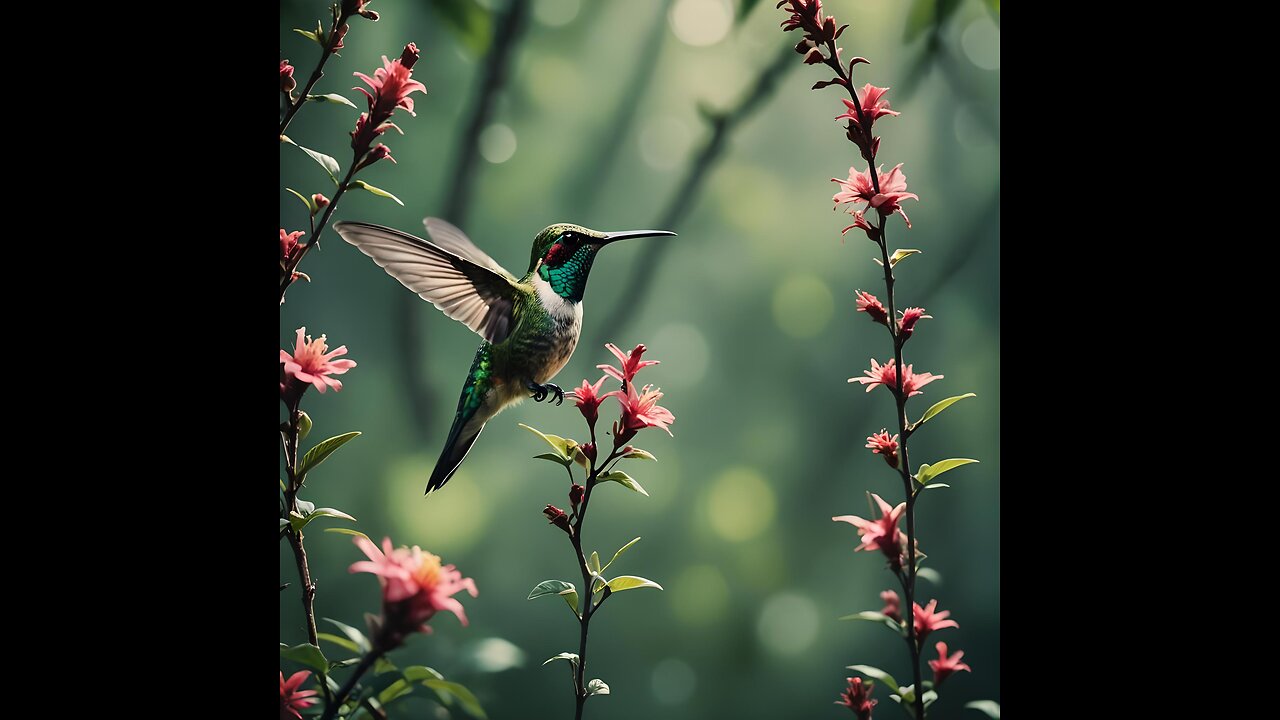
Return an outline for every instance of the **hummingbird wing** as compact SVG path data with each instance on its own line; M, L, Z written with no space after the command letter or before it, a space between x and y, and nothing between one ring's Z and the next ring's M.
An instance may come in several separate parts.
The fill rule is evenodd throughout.
M502 275L508 274L505 269L471 241L464 232L452 224L442 219L433 217L426 217L423 222L428 235L433 243L451 253L482 267L486 267Z
M447 241L452 247L467 250L471 258L426 240L386 227L365 223L344 221L335 224L334 229L345 240L370 257L389 274L422 298L432 303L446 315L461 322L491 343L498 343L506 338L512 326L512 308L521 289L513 276L473 245L468 248L461 246L453 236ZM469 244L464 235L452 228L463 241Z

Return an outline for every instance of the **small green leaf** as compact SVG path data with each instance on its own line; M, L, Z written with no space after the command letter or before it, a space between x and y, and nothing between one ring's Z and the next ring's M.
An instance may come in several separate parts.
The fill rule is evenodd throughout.
M923 487L922 489L928 489L949 488L950 486L949 484L937 483L933 483Z
M326 103L342 104L353 108L358 109L358 107L348 99L340 94L332 93L321 95L308 95L305 100Z
M923 424L955 403L966 398L976 397L976 393L965 393L967 394L949 397L938 402L931 406L924 414L914 427L918 427Z
M309 417L303 411L300 415L300 428L299 439L302 440L311 429L311 422ZM300 199L307 208L310 214L316 213L316 207L311 199L290 188L286 187L285 189Z
M279 478L279 483L281 491L283 491L287 492L287 488L285 482L282 478Z
M556 660L564 660L570 662L573 667L576 668L579 662L579 655L575 653L566 652L562 652L548 659L542 664L544 666Z
M360 537L369 540L368 536L361 532L353 529L338 527L336 528L326 528L323 532L337 533Z
M356 657L338 661L331 661L330 664L329 670L339 669L352 666L360 662L362 658Z
M660 590L664 589L658 583L641 577L625 575L616 577L608 581L607 585L613 593L620 592L625 590L648 587L652 587Z
M303 36L308 38L315 42L322 47L324 47L324 42L322 38L314 32L295 28L293 31L302 35Z
M330 633L322 633L317 633L318 639L330 642L346 649L350 651L359 653L361 651L357 644L346 638L337 636Z
M1000 706L997 702L990 700L977 700L965 704L965 708L977 710L985 714L993 720L1000 720Z
M644 459L646 460L657 461L656 457L651 453L642 449L633 447L631 451L622 456L625 459Z
M458 683L446 681L442 679L428 679L423 684L441 693L447 693L457 699L468 714L481 719L487 718L485 712L472 692L464 686Z
M443 679L442 675L432 668L426 666L414 665L405 668L402 673L403 677L411 682L415 682L433 679Z
M597 695L605 695L610 694L610 688L605 682L597 678L588 682L586 688L588 696Z
M333 625L355 644L359 652L364 653L368 653L371 649L371 643L361 631L353 627L329 618L323 618L323 620Z
M308 516L308 521L320 517L334 517L356 522L355 518L348 514L333 508L318 508Z
M636 537L616 551L610 561L601 570L601 572L606 569L615 561L627 550L641 539L640 537Z
M913 254L918 254L923 252L917 249L897 249L890 257L890 268L894 267L900 261Z
M923 704L926 709L930 707L931 704L937 700L938 694L933 690L927 690L923 693L922 698Z
M616 482L634 491L646 496L649 496L646 490L633 478L625 472L616 470L597 477L597 482Z
M917 481L923 485L927 485L934 478L952 469L968 464L980 462L976 460L964 458L950 458L931 465L926 464L921 466L920 470L917 474Z
M385 705L405 695L412 693L413 689L413 684L403 678L399 678L389 685L377 695L378 700Z
M853 665L847 667L883 683L893 691L897 693L900 689L896 680L888 673L876 667L867 665Z
M377 196L388 198L398 203L399 205L404 206L404 203L394 195L382 189L369 184L362 180L353 180L349 186L363 189Z
M567 440L557 435L543 433L537 429L519 422L519 426L528 430L541 438L551 446L567 465L571 460L569 453L569 446Z
M839 620L854 620L878 622L884 625L899 634L902 632L902 625L888 616L882 613L874 611L865 611L840 617Z
M296 507L299 514L303 516L310 515L315 509L314 503L300 499L296 499Z
M283 530L286 526L290 525L290 521L284 518L279 519L280 523L279 530Z
M375 662L373 670L375 675L380 675L389 672L394 672L398 670L397 666L384 655L378 658Z
M924 579L936 586L942 586L942 577L938 571L932 568L918 568L915 576L919 579Z
M304 476L324 461L334 452L343 445L361 434L358 430L326 439L309 450L305 455L296 473L300 477Z
M592 551L587 563L588 567L593 573L598 574L602 572L598 553L596 551Z
M307 154L325 169L333 182L337 185L338 183L337 175L340 171L340 167L337 161L332 157L322 153L310 149L300 145L296 146Z
M576 615L578 611L576 586L568 582L557 580L547 580L538 584L531 592L527 599L531 600L545 595L556 594L564 598Z
M545 453L534 456L535 459L542 459L551 461L566 467L573 462L554 453Z
M306 412L303 411L299 413L299 441L304 440L309 434L313 426L312 420ZM312 205L311 200L307 198L308 205ZM312 212L314 213L316 209L313 205Z
M321 650L317 647L308 643L304 643L291 647L282 647L280 651L281 656L304 665L322 673L327 673L329 664Z

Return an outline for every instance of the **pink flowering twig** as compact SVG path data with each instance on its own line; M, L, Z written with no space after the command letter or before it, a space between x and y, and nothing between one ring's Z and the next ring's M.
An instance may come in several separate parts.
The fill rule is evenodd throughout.
M332 54L344 47L343 39L348 30L347 20L353 15L357 14L376 22L378 18L378 13L365 9L366 0L342 0L332 6L332 22L329 30L322 39L318 36L313 38L322 45L322 54L306 85L296 99L292 95L292 89L297 85L293 78L293 67L288 65L286 61L281 61L282 90L289 103L281 120L278 134L283 135L294 117L308 99L313 88L323 75L323 68ZM287 74L288 82L284 81Z

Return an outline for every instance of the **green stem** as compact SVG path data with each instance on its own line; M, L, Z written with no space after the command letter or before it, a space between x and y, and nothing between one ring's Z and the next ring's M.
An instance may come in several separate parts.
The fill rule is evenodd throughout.
M337 694L328 704L323 715L320 720L332 720L341 706L346 700L360 679L375 663L379 657L383 654L381 650L374 648L364 655L352 674L340 689Z
M593 605L593 577L582 547L581 533L591 494L601 470L618 456L618 448L614 448L604 462L597 464L592 460L590 472L585 482L584 495L569 537L577 557L581 572L583 585L579 595L580 619L580 632L579 659L574 677L575 705L575 720L581 720L587 695L585 683L585 672L590 619L610 593L606 587L599 602ZM595 443L595 432L592 426L592 442Z

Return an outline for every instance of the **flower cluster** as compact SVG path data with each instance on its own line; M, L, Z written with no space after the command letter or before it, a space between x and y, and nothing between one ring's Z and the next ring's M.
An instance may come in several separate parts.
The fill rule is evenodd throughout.
M400 128L389 121L396 109L401 108L414 116L414 102L410 95L418 90L426 94L426 86L411 78L413 67L419 59L419 51L414 43L409 43L404 49L400 58L392 61L383 56L383 67L376 69L373 77L357 72L353 74L369 86L372 92L359 87L354 88L366 96L368 110L360 115L352 133L352 147L359 162L355 168L359 170L384 158L392 159L388 148L381 143L371 148L373 142L387 130L393 128L399 132Z
M301 685L311 675L311 671L299 671L286 680L281 670L280 675L280 720L288 720L292 718L302 720L302 716L299 711L309 707L317 702L314 698L319 692L312 690L297 690Z
M874 688L874 683L865 682L860 678L847 678L848 688L840 694L841 699L835 703L849 708L859 720L871 720L873 708L879 701L870 699L870 695Z
M381 550L365 537L355 537L354 542L370 559L350 565L349 572L368 572L378 576L382 591L382 616L370 619L370 630L379 649L385 651L399 646L409 634L416 632L430 633L430 628L425 624L440 610L451 612L466 626L467 620L462 604L452 596L464 589L474 598L478 595L474 580L465 577L452 565L441 565L440 557L424 551L418 546L394 548L389 537L384 538Z
M640 343L629 353L625 353L614 344L610 343L605 346L620 362L621 368L606 364L596 366L606 374L593 385L584 379L581 386L574 391L575 403L593 430L598 417L598 408L608 397L616 397L621 407L621 418L613 423L614 448L619 448L635 437L639 430L649 427L657 427L671 434L670 425L675 419L671 411L657 404L664 394L649 384L637 390L633 379L641 369L661 363L657 361L640 359L647 347ZM623 389L599 394L606 376L622 382Z

